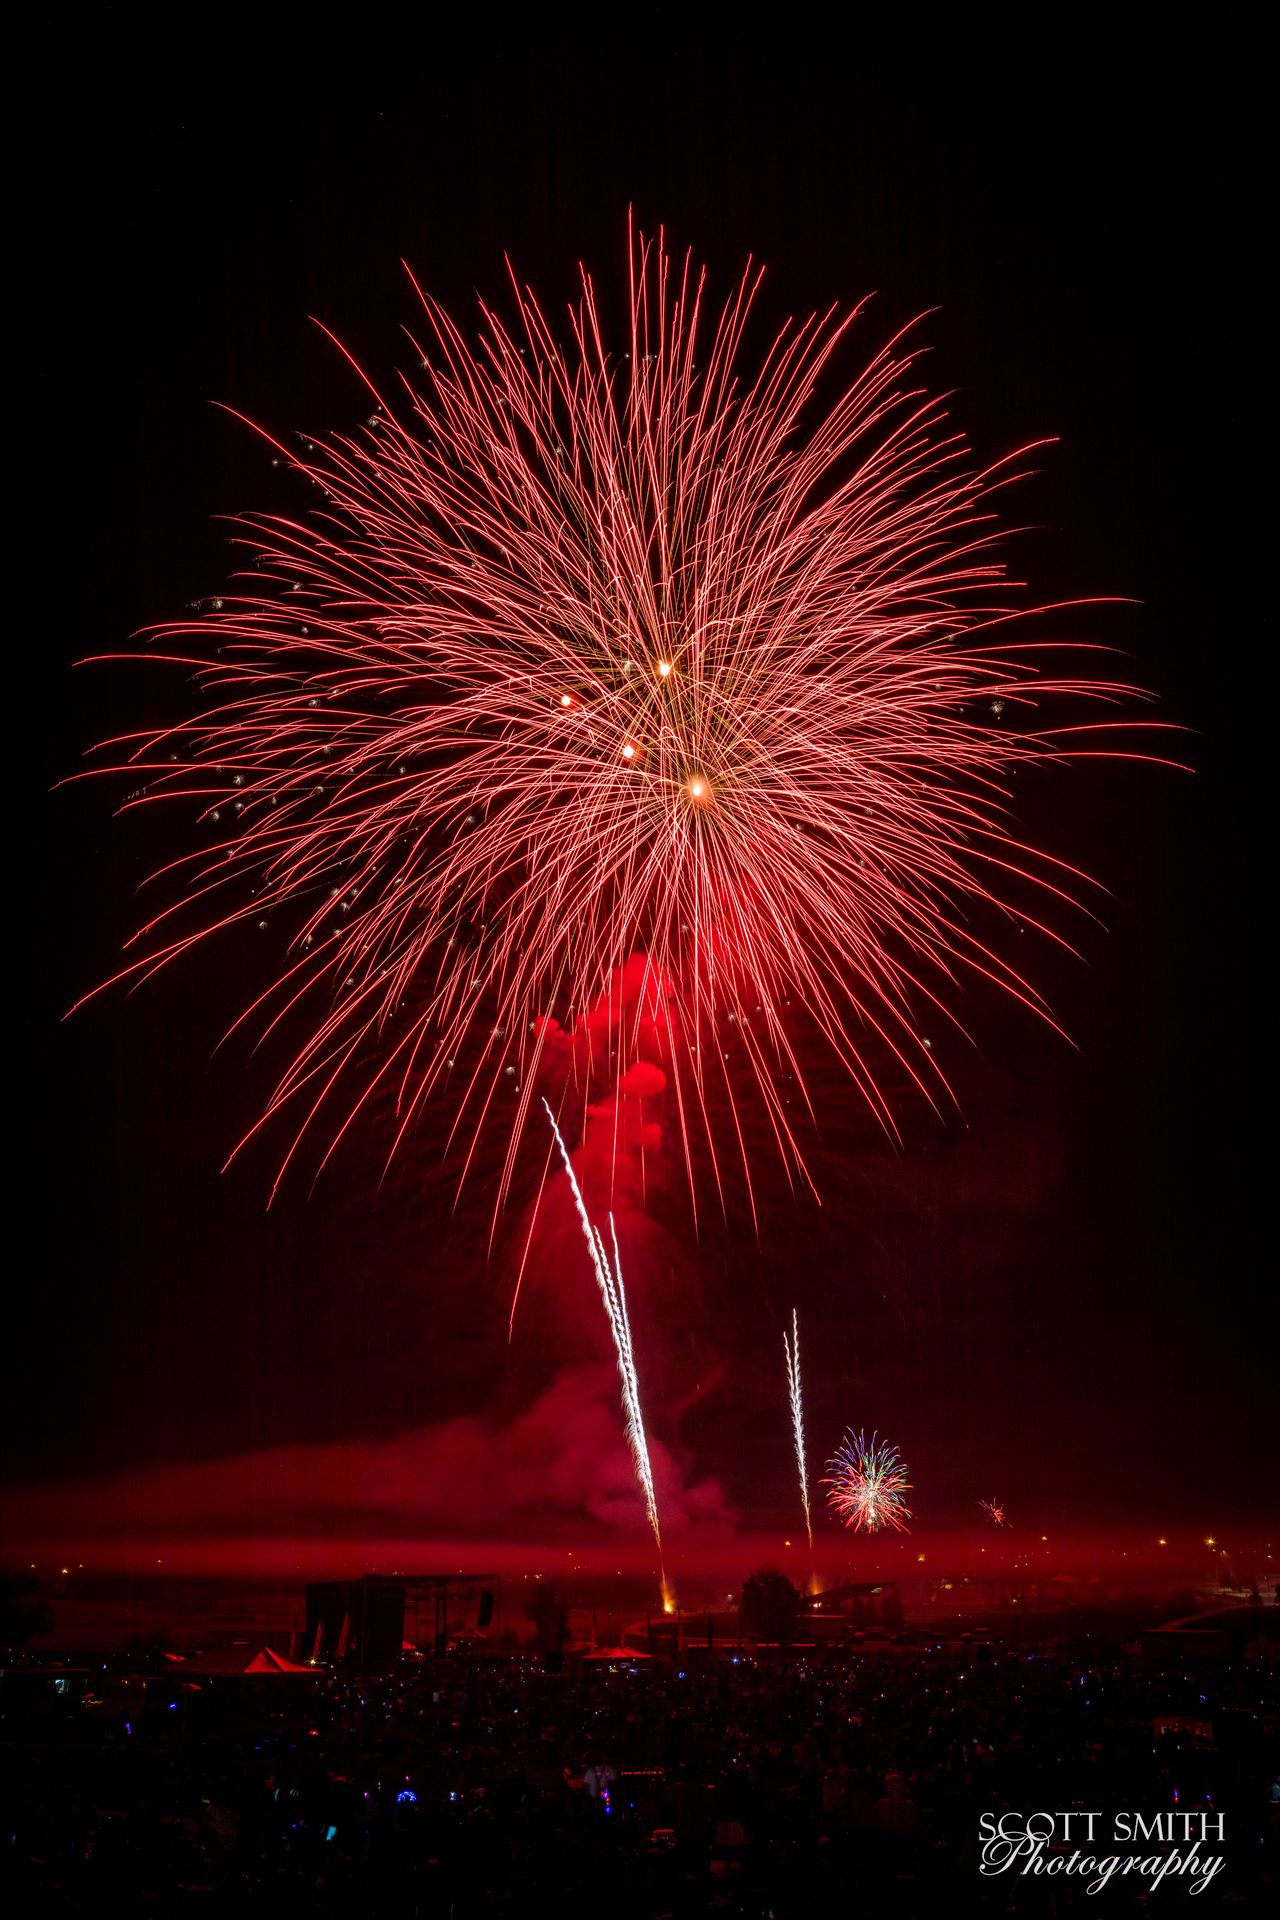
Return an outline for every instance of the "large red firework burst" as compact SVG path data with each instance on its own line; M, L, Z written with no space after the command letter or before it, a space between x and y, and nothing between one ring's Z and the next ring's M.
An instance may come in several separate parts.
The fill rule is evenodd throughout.
M501 1202L557 1038L616 997L616 1016L572 1054L574 1071L616 1081L656 1027L692 1179L694 1143L742 1152L741 1102L756 1101L788 1166L803 1168L790 1095L805 1103L791 1008L808 1016L886 1126L893 1118L873 1061L893 1056L927 1094L945 1083L918 1033L918 1010L970 970L1040 1009L1040 997L974 930L967 908L1032 884L1063 898L1063 869L1019 844L1006 815L1009 775L1021 761L1080 747L1034 714L1045 695L1122 693L1109 682L1045 677L1042 650L1014 641L989 499L1010 465L977 471L895 339L826 406L818 403L854 314L785 326L747 380L735 372L758 278L752 268L710 321L695 269L638 240L631 247L629 338L611 354L588 275L562 344L531 295L514 286L514 327L487 311L477 348L428 297L421 377L353 434L281 454L324 493L318 512L240 521L253 563L212 607L162 631L204 692L203 709L173 728L117 742L116 758L147 783L135 803L184 802L202 821L201 846L157 876L170 890L125 974L142 978L218 930L259 921L284 943L273 982L245 1017L293 1038L270 1111L294 1110L294 1144L317 1125L329 1150L376 1090L394 1098L397 1140L430 1102L469 1155L487 1125L506 1130ZM645 983L624 1002L616 985L640 954ZM725 1065L730 1031L746 1072Z

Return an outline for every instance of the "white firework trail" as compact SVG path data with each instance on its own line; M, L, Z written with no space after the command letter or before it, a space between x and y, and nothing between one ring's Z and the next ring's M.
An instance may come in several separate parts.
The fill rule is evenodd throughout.
M574 1202L590 1252L597 1282L607 1315L616 1352L621 1383L626 1436L658 1551L664 1607L671 1607L663 1565L661 1532L652 1470L640 1402L638 1382L618 1246L612 1213L609 1218L613 1252L612 1264L600 1233L589 1217L572 1165L570 1156L550 1105L542 1100L569 1179Z
M792 1331L790 1340L784 1328L783 1337L792 1424L800 1491L812 1564L814 1545L807 1474L798 1334L798 1316L794 1308Z

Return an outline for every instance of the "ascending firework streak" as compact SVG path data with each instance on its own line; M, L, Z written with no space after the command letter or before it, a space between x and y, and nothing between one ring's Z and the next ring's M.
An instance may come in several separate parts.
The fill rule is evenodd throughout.
M618 1247L612 1213L609 1217L613 1252L612 1264L599 1232L590 1220L571 1162L570 1156L550 1105L542 1101L564 1164L612 1333L620 1372L626 1434L659 1555L659 1567L664 1607L670 1608L663 1558L660 1525L650 1459L640 1403L638 1385Z
M783 1337L793 1434L801 1498L804 1514L812 1567L814 1544L807 1474L798 1337L798 1317L794 1308L791 1339L784 1330Z

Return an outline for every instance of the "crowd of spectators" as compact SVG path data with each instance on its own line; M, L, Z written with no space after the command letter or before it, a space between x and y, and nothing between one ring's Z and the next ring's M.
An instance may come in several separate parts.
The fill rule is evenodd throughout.
M1274 1881L1277 1831L1274 1670L1238 1657L1197 1671L1156 1672L1119 1647L1032 1652L994 1647L889 1648L817 1659L787 1654L584 1665L549 1674L535 1657L410 1663L382 1675L259 1676L196 1686L170 1672L133 1685L126 1712L105 1671L87 1699L45 1692L4 1702L0 1733L6 1772L4 1834L10 1912L57 1915L184 1910L465 1920L491 1915L693 1920L693 1916L911 1916L976 1911L1056 1914L1088 1910L1073 1882L984 1879L978 1873L978 1816L1007 1808L1210 1808L1225 1815L1227 1866L1214 1895L1249 1912ZM1109 1917L1145 1910L1140 1882L1108 1888Z

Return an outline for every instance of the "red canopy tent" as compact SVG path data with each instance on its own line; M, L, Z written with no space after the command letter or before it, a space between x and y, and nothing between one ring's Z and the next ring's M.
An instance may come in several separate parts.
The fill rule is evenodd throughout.
M182 1672L202 1676L281 1675L317 1677L315 1668L295 1663L271 1649L245 1642L210 1649L206 1652L194 1654L182 1662Z
M293 1662L268 1648L261 1648L243 1670L247 1673L280 1673L301 1675L312 1673L314 1669Z

